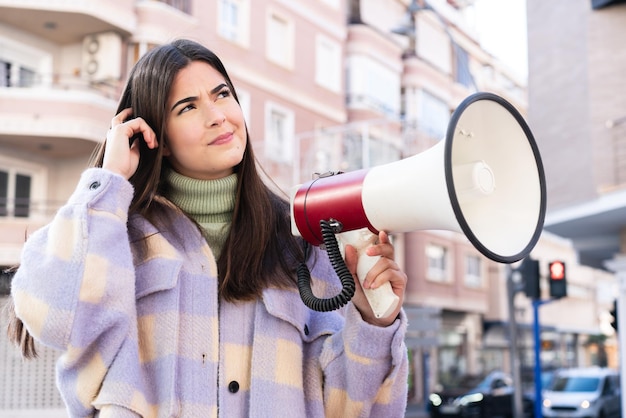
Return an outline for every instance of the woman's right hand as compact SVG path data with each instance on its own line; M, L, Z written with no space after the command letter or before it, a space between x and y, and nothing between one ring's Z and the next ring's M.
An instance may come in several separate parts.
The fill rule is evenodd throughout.
M156 135L152 129L143 119L139 117L127 120L133 113L132 108L126 108L114 117L111 122L111 129L107 132L106 146L104 154L102 167L115 173L119 174L128 179L134 174L138 167L140 155L138 137L130 144L130 140L134 135L141 134L149 149L154 149L158 147Z

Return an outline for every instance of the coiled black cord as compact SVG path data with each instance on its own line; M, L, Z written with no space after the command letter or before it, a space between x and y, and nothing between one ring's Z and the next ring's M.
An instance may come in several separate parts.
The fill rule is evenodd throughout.
M342 284L342 291L337 295L331 298L317 298L313 293L310 282L311 279L310 272L306 264L306 257L304 262L299 265L297 269L298 287L300 295L305 305L311 309L322 312L326 312L338 309L348 303L354 295L355 291L355 286L354 279L347 267L339 249L335 233L335 229L331 221L321 220L320 225L323 241L331 263Z

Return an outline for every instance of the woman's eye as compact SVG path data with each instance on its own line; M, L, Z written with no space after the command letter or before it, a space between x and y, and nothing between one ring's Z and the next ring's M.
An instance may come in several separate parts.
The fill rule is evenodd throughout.
M231 96L231 93L229 89L227 88L225 88L219 92L217 96L219 98L225 98Z
M195 106L191 104L188 104L188 105L182 108L179 113L180 114L184 113L195 108Z

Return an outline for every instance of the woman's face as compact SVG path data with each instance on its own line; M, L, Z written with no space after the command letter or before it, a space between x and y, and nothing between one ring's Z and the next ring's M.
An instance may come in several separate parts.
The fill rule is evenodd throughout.
M221 178L233 173L233 168L241 162L246 144L246 129L242 111L224 78L216 69L202 61L194 61L178 72L174 80L166 110L166 133L168 141L164 146L164 154L174 169L180 174L197 179L214 179Z

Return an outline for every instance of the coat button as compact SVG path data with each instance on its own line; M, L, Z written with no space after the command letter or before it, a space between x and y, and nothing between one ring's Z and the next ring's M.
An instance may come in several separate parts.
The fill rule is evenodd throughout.
M228 390L232 393L237 393L239 389L239 383L236 381L231 381L228 386Z
M308 325L305 324L304 329L305 336L306 334L308 337L309 333L309 330Z
M95 190L99 188L100 186L100 182L98 181L94 181L89 185L89 189L91 190Z

